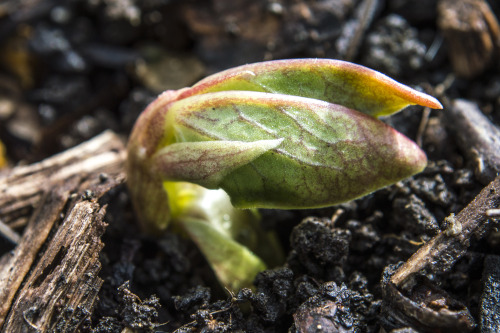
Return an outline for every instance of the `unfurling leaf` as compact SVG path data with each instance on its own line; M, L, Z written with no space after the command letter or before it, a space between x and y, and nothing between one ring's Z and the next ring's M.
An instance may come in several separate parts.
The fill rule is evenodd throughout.
M165 181L181 180L194 182L212 189L221 188L227 192L236 207L303 208L322 207L353 199L398 181L422 170L426 164L425 156L415 143L377 119L339 105L294 96L242 91L228 91L193 96L173 103L168 111L166 131L174 134L174 143L159 151L153 158L156 170ZM169 148L181 145L172 155ZM203 153L201 147L207 148Z
M165 179L172 181L186 181L196 183L208 188L217 188L223 179L231 172L249 163L266 152L278 146L284 139L275 139L273 140L263 140L251 142L237 141L215 141L183 142L175 143L167 146L156 153L153 158L153 163L158 173Z
M342 105L373 116L383 116L392 114L410 105L420 105L438 109L442 108L441 104L434 98L403 85L381 73L359 65L344 61L324 59L295 59L293 60L282 60L251 64L234 68L209 76L195 85L190 89L184 91L179 95L179 99L210 92L236 90L265 92L312 98Z
M163 230L171 223L191 237L199 247L224 285L233 288L249 286L256 273L265 267L261 258L280 252L273 237L263 232L253 210L238 210L231 205L241 208L302 208L323 207L357 198L421 171L426 166L426 155L416 144L374 117L389 115L409 105L416 104L434 108L443 108L434 98L403 85L373 70L343 61L312 59L298 59L267 62L241 66L208 77L192 87L163 93L141 114L134 127L128 146L127 174L131 198L140 221L150 231Z

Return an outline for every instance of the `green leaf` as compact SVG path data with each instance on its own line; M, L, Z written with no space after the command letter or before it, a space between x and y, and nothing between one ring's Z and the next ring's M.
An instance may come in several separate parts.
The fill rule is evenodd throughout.
M261 140L252 142L232 141L215 141L185 142L173 143L158 151L153 157L154 172L159 174L164 180L192 182L208 188L217 188L224 177L236 169L252 161L267 151L276 148L284 139L275 139L273 140Z
M226 91L193 96L171 104L168 114L169 132L175 133L173 138L176 142L231 141L257 142L263 140L283 140L280 145L263 153L258 157L226 174L220 182L220 187L228 193L234 205L238 207L301 208L324 207L356 198L393 183L421 171L426 165L426 156L415 143L377 119L338 105L302 97L243 91ZM197 164L193 160L193 165L185 169L195 169ZM181 173L175 176L181 178Z
M434 98L397 82L383 74L365 67L344 61L327 59L293 59L271 61L240 66L209 76L192 87L179 94L178 99L182 99L190 96L203 94L211 92L235 90L265 92L312 98L342 105L376 117L390 115L409 105L420 105L441 110L442 105Z

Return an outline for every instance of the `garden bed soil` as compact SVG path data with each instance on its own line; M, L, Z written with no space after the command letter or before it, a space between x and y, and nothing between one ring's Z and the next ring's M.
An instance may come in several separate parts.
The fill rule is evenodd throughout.
M500 235L497 230L500 198L500 69L498 60L500 47L500 7L496 1L468 0L360 0L206 1L156 0L136 1L118 0L26 1L8 0L0 4L0 322L1 332L427 332L492 332L500 330L500 288ZM257 275L253 289L224 290L192 241L171 232L156 237L140 232L128 195L123 167L127 137L139 113L163 90L189 86L204 76L237 65L256 61L302 57L326 57L352 61L386 73L395 79L439 98L445 110L410 107L385 121L421 145L430 162L422 173L352 202L316 210L261 210L263 227L277 232L287 255L284 263Z

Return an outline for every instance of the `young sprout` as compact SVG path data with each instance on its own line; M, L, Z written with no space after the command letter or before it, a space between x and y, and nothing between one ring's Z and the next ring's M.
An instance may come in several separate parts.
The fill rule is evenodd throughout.
M131 197L139 220L145 229L152 232L164 231L169 225L187 234L198 245L224 286L235 289L250 285L256 273L265 268L265 261L280 260L282 254L273 235L263 232L255 208L272 208L291 209L323 207L355 199L419 172L426 166L427 160L423 151L411 140L376 118L392 114L409 105L419 105L441 109L441 105L436 99L399 83L378 72L348 62L322 59L297 59L265 62L241 66L208 77L189 88L165 92L149 105L136 122L128 144L127 175Z

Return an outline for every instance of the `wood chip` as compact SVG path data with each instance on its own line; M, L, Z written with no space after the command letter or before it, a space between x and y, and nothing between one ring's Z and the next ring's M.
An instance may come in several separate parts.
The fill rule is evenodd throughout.
M56 184L75 175L84 175L115 172L123 169L126 154L123 142L117 135L110 131L106 132L80 145L38 163L14 168L1 175L0 180L0 217L4 223L18 227L23 225L27 221L27 217L39 204L43 194Z
M461 99L457 99L452 102L450 107L441 116L446 127L454 137L458 145L468 158L469 162L473 164L476 178L484 184L491 182L500 172L500 129L491 122L481 111L476 103Z
M120 139L110 131L75 148L36 164L12 169L8 176L0 179L0 201L0 208L10 207L18 200L37 206L16 248L0 257L0 327L3 332L43 332L48 331L75 332L88 322L98 293L103 282L98 276L100 268L99 253L104 245L100 238L107 226L103 220L106 211L105 194L125 181L125 175L123 166L125 151ZM108 172L105 177L100 173L102 169Z
M480 74L491 65L495 56L500 48L500 27L497 19L488 4L485 0L440 0L438 4L438 24L445 37L448 49L448 53L455 73L460 76L470 78Z

